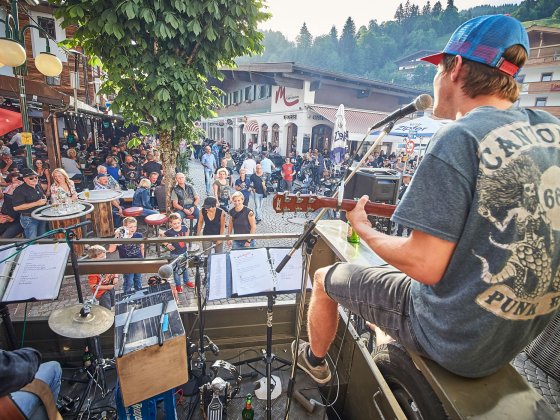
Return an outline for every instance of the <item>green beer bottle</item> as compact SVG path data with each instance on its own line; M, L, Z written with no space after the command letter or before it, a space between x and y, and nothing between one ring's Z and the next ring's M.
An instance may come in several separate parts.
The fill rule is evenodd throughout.
M348 222L347 241L354 244L360 243L360 239L358 235L349 222Z
M252 407L252 396L251 394L247 394L246 398L245 407L242 411L242 419L245 420L253 420L254 418L254 411Z

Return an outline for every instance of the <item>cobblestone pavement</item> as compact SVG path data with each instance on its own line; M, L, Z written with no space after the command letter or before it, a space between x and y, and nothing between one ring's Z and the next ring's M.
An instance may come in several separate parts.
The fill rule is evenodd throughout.
M78 303L75 281L73 276L64 277L58 300L53 301L24 304L10 305L11 315L14 320L21 320L27 311L27 318L48 317L53 310ZM310 219L313 215L295 214L277 214L272 207L272 194L263 201L263 221L257 225L257 233L300 233L306 220ZM203 167L197 160L191 160L188 175L200 197L201 204L206 196L204 180ZM184 293L179 295L179 305L181 309L196 309L196 301L193 290L184 288ZM247 297L243 298L227 299L208 302L208 305L220 305L232 303L247 303L262 302L266 304L266 297ZM257 247L291 247L295 239L276 239L274 240L257 240ZM86 276L81 276L81 286L84 299L88 299L92 296L87 283ZM277 300L282 301L295 299L295 294L283 294L278 296ZM147 285L147 280L152 273L145 273L143 277L143 284ZM107 255L109 259L119 258L117 253ZM194 280L194 269L190 269L190 279ZM254 202L251 197L249 207L253 208ZM122 287L122 278L119 285ZM235 173L234 177L239 176Z

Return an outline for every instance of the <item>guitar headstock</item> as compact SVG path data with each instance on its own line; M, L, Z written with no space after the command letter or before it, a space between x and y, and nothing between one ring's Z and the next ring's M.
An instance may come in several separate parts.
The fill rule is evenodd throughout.
M273 208L277 213L286 212L312 212L321 208L322 206L322 200L315 195L282 193L276 193L273 199Z

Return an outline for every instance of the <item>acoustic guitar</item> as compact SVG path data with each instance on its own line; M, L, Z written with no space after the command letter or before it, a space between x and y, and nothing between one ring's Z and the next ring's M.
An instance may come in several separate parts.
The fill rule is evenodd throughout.
M310 194L302 194L276 193L273 199L273 207L276 213L285 212L312 212L324 208L328 208L337 209L338 205L338 198L320 197ZM395 205L379 203L368 201L365 206L365 210L367 214L383 217L390 217L393 213L396 207ZM355 207L357 202L355 200L343 199L339 210L350 211Z

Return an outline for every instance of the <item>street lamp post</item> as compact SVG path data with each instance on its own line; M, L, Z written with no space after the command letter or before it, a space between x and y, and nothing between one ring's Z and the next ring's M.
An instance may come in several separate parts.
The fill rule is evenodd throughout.
M45 31L38 26L29 24L19 28L18 4L18 0L12 0L10 13L7 14L5 22L6 33L4 38L0 38L0 64L14 67L14 73L18 79L19 99L23 130L26 133L30 133L30 128L27 110L27 105L24 76L26 75L27 69L25 65L27 56L25 46L24 32L30 28L34 28L46 34L46 52L42 52L35 58L35 65L38 71L47 76L54 77L59 75L62 70L62 64L58 57L50 52L49 38ZM26 144L27 163L28 167L32 169L32 155L31 144Z

